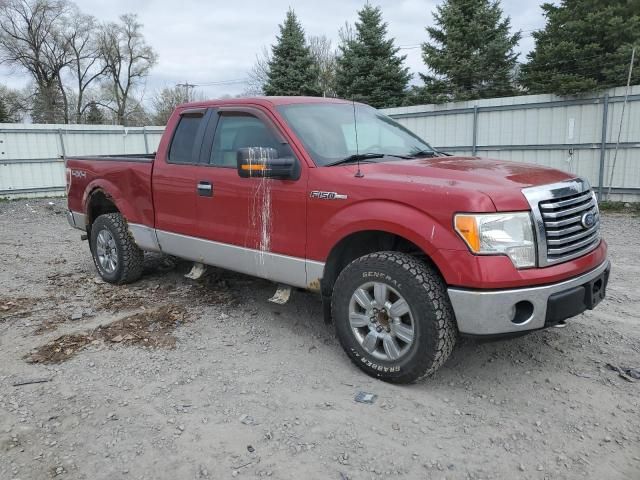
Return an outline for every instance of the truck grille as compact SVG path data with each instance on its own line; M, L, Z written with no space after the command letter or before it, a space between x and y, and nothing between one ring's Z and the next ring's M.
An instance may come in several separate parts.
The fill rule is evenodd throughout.
M596 201L590 189L583 193L568 197L541 202L539 206L541 214L545 227L548 263L554 263L578 256L588 251L599 242L599 221ZM592 224L585 224L584 219L591 220Z
M600 225L597 201L588 183L582 179L543 187L535 187L523 190L531 205L534 218L536 222L536 231L538 238L538 264L542 266L563 262L583 255L596 248L600 241Z

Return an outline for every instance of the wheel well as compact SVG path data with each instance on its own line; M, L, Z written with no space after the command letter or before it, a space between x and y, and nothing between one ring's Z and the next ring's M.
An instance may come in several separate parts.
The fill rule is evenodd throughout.
M97 217L103 214L110 213L119 213L119 211L115 204L105 192L101 190L96 190L90 197L87 208L87 231L90 232L91 226Z
M412 242L398 235L382 231L363 231L349 235L336 244L332 249L325 265L322 282L322 294L326 297L330 296L336 280L342 270L350 263L361 256L380 251L394 251L409 254L418 258L437 269L431 259L426 255L422 249Z

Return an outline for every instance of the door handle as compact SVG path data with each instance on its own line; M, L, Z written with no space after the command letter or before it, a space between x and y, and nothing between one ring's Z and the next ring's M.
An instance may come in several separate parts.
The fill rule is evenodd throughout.
M211 183L207 181L199 181L197 185L197 189L198 195L202 196L211 197L213 196L213 187Z

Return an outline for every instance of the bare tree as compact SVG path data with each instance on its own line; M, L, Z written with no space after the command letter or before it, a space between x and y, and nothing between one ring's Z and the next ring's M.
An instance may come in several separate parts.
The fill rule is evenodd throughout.
M264 95L263 87L267 81L269 70L270 56L270 52L267 47L263 46L262 51L256 55L256 62L248 73L248 84L242 96Z
M25 92L9 88L3 85L0 85L0 101L4 104L6 117L4 121L7 121L11 123L16 123L24 120L28 113L29 108L28 94Z
M95 18L90 15L83 14L76 8L74 14L65 25L64 34L69 50L69 59L68 68L74 81L73 110L74 122L80 123L86 110L92 102L92 98L87 98L87 92L91 85L105 74L107 67L100 54L97 25ZM61 90L65 92L64 86L61 81Z
M356 33L355 29L353 25L346 21L345 21L344 25L339 28L338 33L339 39L341 45L345 45L355 40L356 38Z
M128 124L128 110L132 92L138 85L142 83L157 60L157 56L153 49L145 42L142 32L142 25L134 14L125 14L120 17L120 23L108 23L102 26L99 36L99 43L100 53L106 67L108 89L111 95L112 104L108 103L104 105L114 112L118 123L124 125Z
M151 119L148 111L143 104L134 98L130 97L129 101L129 105L127 111L125 115L126 119L126 125L131 126L145 126L151 124Z
M60 73L69 61L69 48L64 36L61 32L65 17L70 13L70 4L65 0L0 0L0 62L26 70L35 80L39 112L43 121L55 122L61 109L60 100ZM68 113L63 106L64 121L68 122Z
M153 125L166 125L171 114L178 105L191 101L199 101L205 99L201 93L195 92L191 93L187 99L186 89L179 86L170 87L166 87L156 93L151 100L152 111L153 111L151 118Z
M309 36L308 41L312 56L318 68L319 73L317 81L320 89L324 97L335 97L336 52L333 47L331 40L324 35L319 36Z

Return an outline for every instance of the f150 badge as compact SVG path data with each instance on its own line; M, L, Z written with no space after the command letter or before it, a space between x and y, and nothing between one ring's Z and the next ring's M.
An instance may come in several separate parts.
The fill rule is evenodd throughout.
M349 197L346 195L335 192L316 191L312 191L309 196L313 199L339 200L343 200Z

